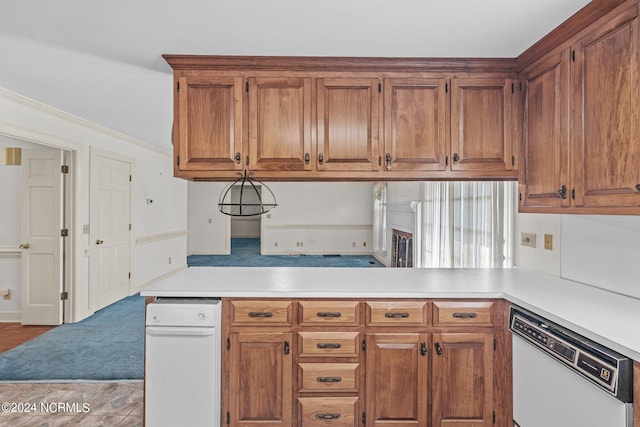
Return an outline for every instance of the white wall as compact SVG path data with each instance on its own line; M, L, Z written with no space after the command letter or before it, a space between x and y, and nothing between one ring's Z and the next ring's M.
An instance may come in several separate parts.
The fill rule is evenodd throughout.
M227 183L219 182L188 182L188 255L199 254L221 255L230 254L230 218L218 211L217 206L220 194Z
M70 241L74 253L70 297L67 309L67 318L75 322L91 314L93 310L89 303L89 262L91 250L87 235L83 233L83 225L89 225L90 187L90 149L94 147L133 158L132 227L134 241L131 292L133 293L156 280L186 267L187 199L186 182L172 177L172 158L170 153L143 142L118 133L0 88L0 135L67 150L74 153L72 176L72 191L75 202L71 213L74 219L70 232ZM2 180L0 186L3 194L13 194L17 189ZM152 205L146 203L147 198L155 199Z
M262 217L262 254L371 254L372 194L372 183L267 182L267 184L274 193L278 206ZM230 254L230 217L220 213L217 208L218 199L226 183L217 183L189 182L189 254Z
M638 274L638 257L640 253L640 216L571 215L517 214L517 236L522 231L536 234L537 248L524 248L517 239L516 264L521 267L543 271L554 275L638 298L640 298L640 282ZM554 246L552 251L545 250L543 243L544 233L553 234Z
M262 254L372 254L372 242L373 184L368 182L321 182L273 182L268 184L275 196L278 206L262 218Z

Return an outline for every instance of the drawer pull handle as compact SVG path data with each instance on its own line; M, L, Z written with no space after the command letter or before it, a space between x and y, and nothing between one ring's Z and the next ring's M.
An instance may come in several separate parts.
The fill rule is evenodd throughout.
M443 349L440 344L439 342L435 342L434 344L436 351L436 352L438 355L442 355L443 353Z
M477 314L472 312L455 312L451 315L455 318L460 318L467 319L476 318L477 316Z
M273 317L273 313L271 312L249 312L248 315L249 317L254 318L269 318Z
M317 382L324 383L337 383L342 381L341 377L317 377Z
M341 415L338 413L320 413L316 414L316 419L321 420L334 420L339 419Z
M341 344L339 343L321 343L317 344L317 346L318 349L339 349L341 348Z
M322 318L337 318L341 317L341 313L339 312L317 312L316 316Z
M402 313L388 312L390 313L385 313L385 318L407 318L410 316L409 313L404 312Z

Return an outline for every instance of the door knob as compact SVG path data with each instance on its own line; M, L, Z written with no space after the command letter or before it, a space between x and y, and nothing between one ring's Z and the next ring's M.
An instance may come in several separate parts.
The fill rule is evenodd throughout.
M100 245L103 244L103 240L97 239L96 241L96 245Z
M22 244L18 247L21 249L29 249L30 246L29 243L24 243L26 244Z

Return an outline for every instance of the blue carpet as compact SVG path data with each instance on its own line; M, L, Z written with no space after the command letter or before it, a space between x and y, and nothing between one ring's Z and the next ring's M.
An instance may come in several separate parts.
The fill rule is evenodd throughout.
M80 322L62 325L49 331L42 335L19 346L0 354L0 381L49 380L107 380L142 379L144 370L144 320L145 298L136 294L115 303L98 311L90 317Z
M0 354L0 381L84 380L109 380L142 379L144 370L144 297L134 295L108 306L81 322L62 325L13 349ZM305 266L328 267L384 267L372 256L343 256L334 254L313 256L307 255L290 256L260 255L260 239L232 239L232 255L194 255L188 257L188 266Z
M231 242L231 255L192 255L187 258L187 265L192 266L239 266L254 267L258 266L299 267L383 267L385 266L372 256L360 255L338 255L334 254L324 255L260 255L260 240L248 238L233 238Z

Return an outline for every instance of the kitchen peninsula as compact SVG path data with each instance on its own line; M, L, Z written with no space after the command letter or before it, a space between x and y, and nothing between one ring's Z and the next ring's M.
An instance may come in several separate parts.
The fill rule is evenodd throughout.
M222 415L230 414L230 425L249 425L238 418L240 407L256 396L235 382L241 377L246 382L251 364L265 366L238 353L243 346L261 348L260 354L277 368L275 375L260 373L276 383L266 385L280 392L262 407L277 408L269 425L317 425L318 420L334 419L333 425L368 425L369 420L413 417L414 425L427 425L427 411L418 410L429 406L431 425L441 425L447 420L455 422L456 414L477 413L476 425L504 425L511 421L511 336L508 330L508 307L514 303L640 362L640 337L632 326L638 323L640 300L537 272L520 269L389 269L193 267L142 290L141 295L148 297L221 298L223 302L222 327ZM475 386L477 400L456 406L455 392ZM406 372L409 379L404 385L386 383L380 372ZM385 400L401 390L416 391L412 399ZM317 318L307 315L312 311L323 314Z

